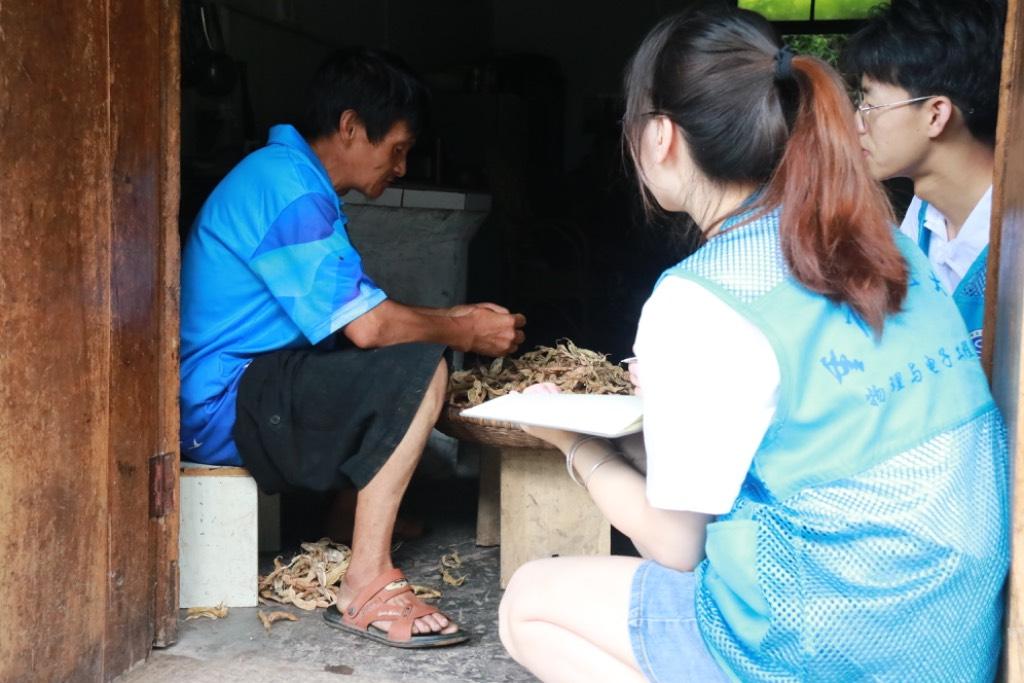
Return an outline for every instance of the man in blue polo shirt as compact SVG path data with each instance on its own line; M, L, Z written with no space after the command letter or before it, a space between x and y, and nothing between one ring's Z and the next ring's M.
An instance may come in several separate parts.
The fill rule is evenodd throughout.
M902 176L913 180L915 194L900 227L928 256L939 284L951 293L969 329L977 353L981 351L1000 74L1006 6L1004 0L893 0L890 6L876 13L844 48L844 70L860 79L861 98L856 115L865 156L872 173L881 180Z
M349 241L339 195L354 189L373 199L402 174L425 107L426 91L418 79L395 57L367 50L346 50L332 55L318 70L307 93L306 112L299 128L283 124L271 128L268 144L239 163L212 192L196 219L183 252L181 335L181 403L183 456L201 463L245 465L265 491L358 489L351 563L340 591L338 609L325 612L329 624L401 648L455 644L469 637L438 610L419 601L389 556L397 508L444 401L448 373L442 354L446 346L493 356L509 355L523 340L524 318L490 302L430 310L393 302L363 271L360 257Z

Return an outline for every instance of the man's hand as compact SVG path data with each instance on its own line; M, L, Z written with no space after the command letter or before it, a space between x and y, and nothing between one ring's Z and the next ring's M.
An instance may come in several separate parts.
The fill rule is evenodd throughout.
M358 348L374 348L410 342L429 342L445 344L462 351L470 351L493 357L499 357L513 353L524 340L522 329L526 321L522 314L512 314L505 308L493 303L466 304L448 308L433 308L411 307L390 300L386 300L343 327L344 333Z
M469 311L457 306L459 313L451 315L463 321L469 326L470 334L468 346L462 350L493 357L499 357L513 354L526 337L522 329L526 323L525 317L520 314L512 314L502 307L492 304L468 305Z

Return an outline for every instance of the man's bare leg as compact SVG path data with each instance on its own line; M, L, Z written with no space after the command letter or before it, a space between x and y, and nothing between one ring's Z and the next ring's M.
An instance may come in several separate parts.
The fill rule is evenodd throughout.
M406 433L392 455L369 483L358 493L354 525L351 563L339 591L338 609L342 611L361 589L385 571L393 568L390 552L391 539L399 505L444 403L447 384L447 365L442 360ZM455 632L458 627L441 614L432 614L414 621L413 633ZM401 604L409 600L406 596L395 597L395 602ZM387 629L387 622L374 622L378 628Z
M353 537L355 511L358 491L354 489L342 489L335 494L326 517L324 527L324 534L333 540L351 546ZM412 540L422 537L426 531L423 523L414 519L404 518L400 513L396 520L393 532L393 543L404 540Z

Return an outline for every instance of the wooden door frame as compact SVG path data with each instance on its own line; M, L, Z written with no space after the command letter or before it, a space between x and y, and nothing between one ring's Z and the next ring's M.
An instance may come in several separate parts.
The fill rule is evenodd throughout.
M68 3L57 10L45 3L0 3L0 59L5 81L0 93L0 164L6 175L0 190L0 242L6 263L0 271L0 327L5 337L0 353L0 540L6 560L0 566L0 601L7 612L0 633L0 680L109 680L145 659L153 645L174 642L177 622L178 301L180 252L177 225L179 186L179 0L113 0L103 3ZM40 572L54 566L74 578L50 593L39 592ZM169 483L154 497L151 481Z
M1024 682L1024 537L1024 417L1021 393L1024 386L1024 357L1021 350L1024 339L1024 137L1021 133L1024 129L1024 1L1009 0L1002 70L999 122L998 126L985 325L986 335L983 361L990 374L994 394L1007 424L1011 456L1012 508L1011 569L1009 578L1003 670L1008 681Z
M163 648L177 641L179 578L178 555L180 443L179 383L180 309L180 238L179 234L181 77L180 68L180 0L163 0L164 10L161 14L161 134L160 138L161 174L160 180L161 262L159 404L160 420L158 456L161 460L155 466L164 468L162 476L171 478L163 487L169 496L151 520L151 554L154 571L153 620L154 646Z

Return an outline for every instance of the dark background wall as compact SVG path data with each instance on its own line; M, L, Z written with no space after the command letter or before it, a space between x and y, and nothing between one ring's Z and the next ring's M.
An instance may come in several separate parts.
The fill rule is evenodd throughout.
M420 139L410 158L406 185L475 189L492 194L494 208L470 248L469 299L496 300L529 316L528 344L548 344L565 335L584 346L623 357L629 352L639 312L659 272L688 253L694 242L670 220L650 226L639 210L635 188L624 172L619 145L622 73L632 52L659 17L687 6L687 0L579 0L502 2L498 0L302 0L185 0L183 22L184 80L182 126L182 229L186 229L211 187L243 154L263 144L269 125L293 120L305 83L317 63L334 47L359 44L385 48L401 54L431 85L434 96L434 124ZM229 56L224 82L211 81L208 67L210 47Z

